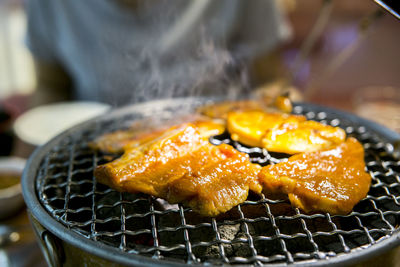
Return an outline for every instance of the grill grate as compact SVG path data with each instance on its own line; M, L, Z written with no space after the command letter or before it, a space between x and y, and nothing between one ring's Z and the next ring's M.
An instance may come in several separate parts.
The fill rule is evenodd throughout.
M372 184L367 197L359 203L348 216L333 216L321 213L308 215L290 206L288 200L273 200L263 197L252 195L246 201L229 212L216 218L203 218L182 205L170 205L164 201L147 195L120 193L96 182L93 173L94 168L116 156L97 153L88 148L88 142L103 133L127 127L133 120L146 118L146 114L126 115L98 122L83 130L66 135L45 156L41 162L36 179L36 189L39 200L51 216L69 229L88 239L103 243L128 254L136 254L158 259L164 262L172 262L218 264L243 264L260 265L270 263L308 263L340 256L356 250L368 248L392 235L398 228L400 212L400 162L393 157L384 139L363 125L330 112L318 111L305 105L295 106L294 113L303 114L308 118L345 129L348 135L356 137L364 145L366 166L372 177ZM276 163L288 156L284 154L270 153L263 149L247 147L231 140L227 133L210 139L213 144L227 143L232 145L237 149L250 155L252 162L264 165ZM160 119L171 118L172 111L164 110Z

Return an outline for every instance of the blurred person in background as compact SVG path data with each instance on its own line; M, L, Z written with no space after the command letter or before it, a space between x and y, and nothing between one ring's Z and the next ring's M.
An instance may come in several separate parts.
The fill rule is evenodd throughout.
M33 98L33 105L66 100L87 100L103 102L116 106L152 99L192 95L228 95L231 83L244 83L242 70L251 71L253 62L266 55L290 35L290 30L275 0L225 0L215 1L207 0L197 1L177 0L173 1L159 0L144 1L134 0L97 0L75 1L25 0L28 19L27 43L34 57L38 83L38 87ZM241 89L236 88L235 94Z

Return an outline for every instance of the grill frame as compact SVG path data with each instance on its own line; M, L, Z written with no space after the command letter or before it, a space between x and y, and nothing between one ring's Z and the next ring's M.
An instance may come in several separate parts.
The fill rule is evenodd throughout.
M116 263L127 265L132 265L151 266L155 265L166 266L189 266L185 263L162 261L148 257L139 255L129 254L105 244L86 238L67 228L62 224L54 219L41 204L38 198L35 186L37 173L42 160L50 152L53 147L66 137L76 132L82 131L90 126L95 124L98 120L104 119L104 117L98 117L78 125L66 131L53 139L43 146L36 149L28 161L22 179L23 194L29 210L36 219L49 231L62 240L89 253ZM356 263L378 255L400 244L400 234L398 228L397 231L390 237L377 243L366 249L357 250L328 259L318 260L313 260L309 262L302 261L301 264L316 266L320 266L328 264L337 265ZM300 106L305 106L317 112L322 111L327 113L334 114L341 118L363 125L370 131L382 137L387 143L393 143L400 139L400 135L376 123L363 119L351 114L333 109L312 104L301 103ZM193 103L202 104L211 100L204 98L183 98L181 99L173 99L154 101L127 107L114 111L110 114L106 115L107 119L118 118L123 114L130 112L151 112L158 109L162 110L167 106L182 105L182 102L186 102L189 108ZM285 266L288 264L282 263L274 263L269 266ZM390 147L386 149L394 149Z

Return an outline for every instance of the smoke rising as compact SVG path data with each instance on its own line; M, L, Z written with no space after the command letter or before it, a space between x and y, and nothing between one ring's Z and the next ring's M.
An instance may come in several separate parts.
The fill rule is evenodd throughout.
M89 36L87 40L99 40L95 43L92 42L88 50L96 50L96 58L92 58L92 62L81 62L73 64L87 64L83 69L93 69L92 75L96 81L78 85L78 87L88 87L95 83L94 91L99 92L98 100L118 106L157 99L190 96L222 96L227 99L234 99L238 96L248 93L249 89L245 63L262 51L265 52L273 47L281 40L288 36L287 28L280 17L273 1L256 0L252 1L236 0L215 1L205 0L192 1L182 0L169 1L159 0L157 1L139 1L144 4L133 15L128 13L122 20L108 21L102 24L101 31L96 32L97 36ZM84 95L80 98L90 98ZM100 51L101 56L97 57Z
M122 101L118 96L123 96L123 102L129 99L129 103L141 102L156 99L189 96L224 96L230 98L235 98L241 89L246 88L246 73L239 66L228 50L221 47L217 47L212 40L203 40L194 51L181 51L175 54L164 57L159 55L150 49L144 48L139 55L129 65L126 74L128 83L116 86L109 86L112 88L124 88L120 92L109 92L116 103ZM112 77L111 81L118 84L120 81L116 80Z
M188 96L222 96L233 99L247 87L247 76L237 60L227 48L225 35L214 31L219 20L205 22L199 12L193 11L196 7L194 3L186 9L195 14L198 21L190 21L190 29L183 27L173 27L181 22L170 19L186 15L179 13L180 9L176 6L167 6L168 10L154 18L153 22L145 25L143 29L131 30L133 36L118 36L111 30L104 29L105 46L99 45L107 58L103 60L109 67L109 71L101 74L97 78L100 89L99 99L105 99L112 105L116 106L158 99ZM204 3L196 6L204 13L208 7ZM113 40L121 40L125 41L109 47ZM180 40L167 39L171 35ZM146 16L146 12L142 10L143 16ZM108 57L111 53L114 57ZM95 69L97 63L93 63Z

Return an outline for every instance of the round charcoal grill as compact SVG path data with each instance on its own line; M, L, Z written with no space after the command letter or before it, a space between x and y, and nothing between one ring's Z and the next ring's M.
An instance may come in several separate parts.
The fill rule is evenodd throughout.
M306 115L309 119L343 128L349 136L353 136L363 143L367 169L372 177L372 184L367 197L358 204L351 213L345 216L332 216L327 213L307 214L290 206L287 200L274 200L252 195L242 204L216 218L204 218L180 205L170 205L164 201L147 195L120 193L96 182L92 172L96 166L111 160L118 155L106 155L90 150L88 143L104 133L129 127L136 120L161 121L175 118L179 113L191 112L197 106L210 100L189 98L150 102L118 110L70 129L37 150L31 157L23 177L24 196L31 213L33 222L50 262L61 264L89 262L100 264L111 263L129 265L166 265L177 266L190 264L243 265L273 265L302 264L317 265L332 264L339 265L355 263L378 255L399 244L400 200L400 161L394 156L396 152L392 144L400 138L396 133L374 123L343 112L308 104L297 104L293 113ZM225 134L209 139L214 144L227 143L250 155L252 161L264 165L276 163L288 156L283 154L271 153L263 149L247 147L229 139L229 135Z

